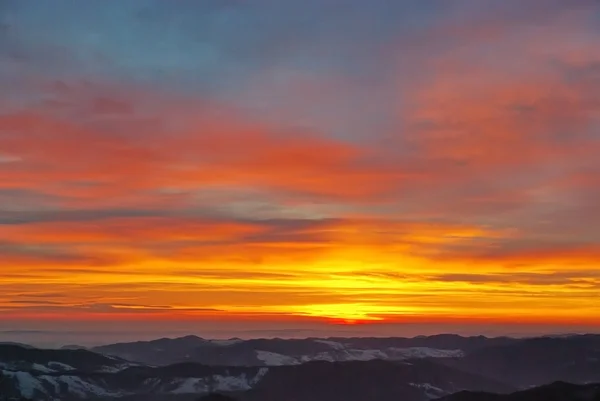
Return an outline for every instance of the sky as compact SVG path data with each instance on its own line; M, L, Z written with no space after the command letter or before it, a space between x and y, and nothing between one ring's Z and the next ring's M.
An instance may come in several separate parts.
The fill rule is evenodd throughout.
M433 334L439 332L510 334L600 331L600 25L600 3L593 0L172 0L0 0L0 341L95 343L182 334L223 337Z

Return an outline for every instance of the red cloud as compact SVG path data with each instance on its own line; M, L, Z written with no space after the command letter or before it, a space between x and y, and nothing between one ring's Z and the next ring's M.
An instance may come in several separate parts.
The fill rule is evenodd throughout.
M218 111L200 103L179 103L169 106L169 99L162 99L159 95L150 101L139 98L141 114L129 112L135 108L124 100L103 98L102 104L119 105L119 114L114 117L105 117L105 110L98 110L96 97L92 96L93 107L72 105L70 101L65 101L68 112L59 112L48 106L0 116L0 141L3 151L23 160L1 170L0 181L3 187L33 187L55 193L70 183L89 182L96 185L83 186L71 185L63 195L92 200L102 197L125 196L135 191L165 188L195 189L210 186L244 186L329 197L340 197L360 200L375 197L404 176L401 172L387 170L373 161L373 153L356 145L303 132L294 132L251 121L232 112ZM159 111L149 111L159 102L166 104Z

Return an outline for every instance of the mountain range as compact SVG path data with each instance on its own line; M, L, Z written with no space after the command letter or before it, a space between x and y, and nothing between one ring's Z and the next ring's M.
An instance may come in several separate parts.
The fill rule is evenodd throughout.
M474 390L483 397L494 397L493 393L509 394L558 381L566 381L581 385L600 382L600 335L588 335L520 339L508 338L464 337L452 335L405 338L340 338L292 340L276 339L241 340L207 340L192 336L143 342L116 344L88 349L72 346L65 349L50 350L12 344L0 344L0 397L24 397L37 400L109 400L138 401L195 400L202 395L216 393L231 396L240 401L425 401L456 394L471 398Z
M92 348L92 351L150 365L165 365L183 362L192 362L211 365L234 366L266 366L299 364L315 360L336 361L371 360L375 359L396 360L430 357L460 357L471 351L490 346L511 344L517 340L509 338L463 337L456 335L438 335L409 338L333 338L321 339L317 338L299 339L261 339L243 340L239 339L221 340L208 340L193 336L171 339L166 338L150 341L114 344Z

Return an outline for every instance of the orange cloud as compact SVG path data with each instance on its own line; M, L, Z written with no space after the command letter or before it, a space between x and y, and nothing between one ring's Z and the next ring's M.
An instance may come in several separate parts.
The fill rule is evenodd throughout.
M25 224L8 226L0 235L0 241L28 242L27 241L59 244L68 243L107 243L124 240L137 242L154 241L168 239L174 241L194 240L199 241L220 241L235 240L241 236L246 235L256 234L266 231L266 227L259 222L251 222L221 221L214 219L195 219L189 218L140 216L142 217L105 218L100 221L73 221L57 221L34 224Z

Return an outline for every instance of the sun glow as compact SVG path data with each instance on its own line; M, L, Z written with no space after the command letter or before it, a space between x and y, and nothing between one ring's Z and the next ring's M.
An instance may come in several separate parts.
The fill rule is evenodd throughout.
M386 315L392 315L401 316L414 314L418 313L418 308L412 307L397 307L377 305L361 303L353 303L341 304L330 304L304 305L294 306L289 308L290 312L303 316L319 317L324 318L328 318L340 321L350 322L383 321Z

